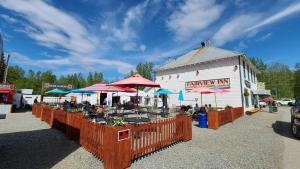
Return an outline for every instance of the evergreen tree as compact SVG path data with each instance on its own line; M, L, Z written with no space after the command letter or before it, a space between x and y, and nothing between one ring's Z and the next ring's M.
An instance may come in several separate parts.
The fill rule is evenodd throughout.
M91 72L89 72L87 79L87 85L90 86L94 84L94 80L93 76Z
M295 69L294 76L294 80L295 78L294 85L294 97L296 97L300 96L300 63L297 63L295 67L296 71Z
M0 52L0 83L3 83L3 79L6 66L5 63L4 53L3 52L2 53L0 49L1 54Z

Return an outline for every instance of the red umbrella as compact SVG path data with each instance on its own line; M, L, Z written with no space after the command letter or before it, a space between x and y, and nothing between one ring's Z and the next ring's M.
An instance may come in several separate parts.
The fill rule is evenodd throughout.
M137 98L138 96L138 87L160 87L160 85L156 83L144 78L140 75L138 74L136 74L126 79L121 80L107 85L110 86L114 86L125 87L129 87L133 88L136 87L137 89Z
M216 95L216 93L226 93L231 91L228 89L213 89L213 92L215 96L215 101L216 107L217 109Z
M107 85L109 86L113 86L130 87L137 87L141 86L146 87L160 87L160 85L153 82L149 80L144 78L140 75L138 74L136 74L126 79L121 80Z
M200 87L198 88L192 89L191 92L196 92L201 93L201 107L202 105L202 94L208 94L213 93L215 92L211 89L204 87Z

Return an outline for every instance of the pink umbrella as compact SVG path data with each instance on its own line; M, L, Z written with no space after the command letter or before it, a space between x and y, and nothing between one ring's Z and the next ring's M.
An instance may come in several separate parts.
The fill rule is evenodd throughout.
M137 98L138 96L138 87L160 87L160 85L156 83L144 78L140 75L138 74L136 74L130 77L113 83L107 85L110 86L114 86L125 87L129 87L133 88L136 87L137 89Z
M108 83L104 82L99 82L101 83L97 83L93 85L87 87L83 89L86 90L88 90L102 93L103 92L118 92L116 93L121 92L135 92L136 90L131 88L117 87L111 86L107 86ZM98 103L98 97L97 98L97 105ZM98 95L98 93L96 94Z
M196 92L201 93L201 107L202 105L202 94L208 94L213 93L215 92L211 89L204 87L200 87L198 88L192 89L191 92Z
M226 93L231 91L228 89L213 89L214 97L215 95L215 99L216 109L217 107L216 94L217 93Z

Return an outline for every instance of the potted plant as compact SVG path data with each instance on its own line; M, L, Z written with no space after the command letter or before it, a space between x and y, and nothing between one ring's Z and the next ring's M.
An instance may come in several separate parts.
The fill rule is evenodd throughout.
M114 126L125 126L125 122L124 122L123 118L117 117L115 117L111 119L108 123L109 125Z

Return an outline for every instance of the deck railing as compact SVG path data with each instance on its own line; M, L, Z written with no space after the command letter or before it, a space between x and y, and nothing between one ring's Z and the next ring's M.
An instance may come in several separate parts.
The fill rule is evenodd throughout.
M104 168L114 169L121 168L125 168L130 166L132 161L145 155L151 153L178 142L184 141L188 141L192 139L192 121L190 116L182 115L178 115L172 118L162 120L158 120L147 124L130 125L130 124L123 126L117 127L95 123L83 118L82 113L67 113L60 109L53 109L46 107L42 107L42 105L33 105L32 112L35 115L40 113L41 117L44 121L48 121L48 117L50 117L49 123L47 122L51 127L59 130L66 134L67 138L77 141L80 145L100 159L104 162ZM128 131L128 137L121 139L119 134L124 131Z
M219 111L209 111L207 115L208 121L208 128L215 129L219 128L221 126L230 122L232 122L238 118L243 116L244 115L244 111L243 107L239 107L235 108L227 108L223 110Z

